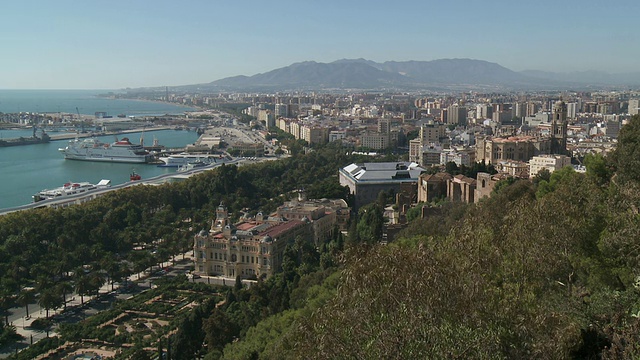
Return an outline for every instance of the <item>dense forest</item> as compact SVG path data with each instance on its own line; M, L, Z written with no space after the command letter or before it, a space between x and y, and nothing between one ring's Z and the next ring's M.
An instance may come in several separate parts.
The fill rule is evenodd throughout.
M623 359L640 357L640 213L640 116L635 116L621 130L616 151L606 158L596 154L585 159L586 175L567 168L552 173L544 172L532 180L505 181L489 198L472 205L439 202L430 217L414 219L394 243L379 244L383 195L379 201L360 210L346 239L338 232L335 238L317 248L300 238L286 250L282 272L247 289L237 285L227 290L224 306L206 307L186 319L175 339L175 359L190 359L199 354L211 359L331 358L335 359L386 358L526 358ZM239 167L227 165L180 183L154 187L141 186L114 192L91 203L60 210L39 210L9 214L0 218L0 311L16 302L26 304L37 299L44 308L55 308L70 289L86 295L106 281L117 281L133 271L140 271L190 247L194 232L207 227L217 205L223 200L236 219L244 213L274 210L294 189L305 188L310 197L347 197L346 190L337 183L337 169L359 159L345 155L345 150L333 144L277 161Z

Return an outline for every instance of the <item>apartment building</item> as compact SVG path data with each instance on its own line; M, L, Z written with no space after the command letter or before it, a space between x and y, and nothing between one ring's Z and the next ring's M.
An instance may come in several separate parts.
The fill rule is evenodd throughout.
M534 156L529 162L529 176L532 178L536 176L541 169L547 169L550 173L560 169L566 166L571 166L571 158L565 155L543 155L539 156Z
M310 125L304 125L300 127L300 138L306 141L310 144L323 144L329 142L329 128L320 126Z

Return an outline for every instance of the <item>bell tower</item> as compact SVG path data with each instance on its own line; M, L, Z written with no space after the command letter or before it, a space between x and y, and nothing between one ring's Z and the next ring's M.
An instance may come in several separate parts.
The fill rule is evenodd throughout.
M568 122L567 117L568 113L566 104L561 100L554 104L552 117L551 136L551 152L554 154L566 154L567 132Z
M218 207L217 206L216 213L216 218L214 222L212 224L211 231L221 231L225 226L229 224L228 212L226 207L224 205L222 201Z

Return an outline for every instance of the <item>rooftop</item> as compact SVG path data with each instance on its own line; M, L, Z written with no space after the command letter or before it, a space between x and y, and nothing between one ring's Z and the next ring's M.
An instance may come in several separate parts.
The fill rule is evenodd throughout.
M269 236L273 238L276 238L285 233L293 228L304 224L304 222L299 220L291 220L284 223L279 224L271 227L260 234L262 236Z
M342 171L348 173L348 175L358 181L387 181L407 179L411 179L416 180L424 169L418 166L418 164L414 162L388 162L384 163L377 163L351 164L342 169Z
M452 178L452 177L449 173L443 172L439 172L435 174L424 174L422 175L422 179L426 181L432 181L430 180L437 181L444 181Z
M528 142L537 140L535 137L531 136L510 136L512 137L502 138L493 138L492 141L497 142Z
M454 176L453 179L454 182L462 182L467 183L472 185L476 183L476 179L470 178L465 176L461 174Z
M237 230L249 232L253 231L260 232L265 230L273 226L273 224L271 223L261 223L254 221L245 221L235 224Z

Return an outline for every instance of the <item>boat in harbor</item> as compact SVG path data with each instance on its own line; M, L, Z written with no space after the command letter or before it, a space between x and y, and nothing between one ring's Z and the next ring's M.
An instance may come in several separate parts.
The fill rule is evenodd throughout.
M142 177L133 170L131 174L130 175L130 181L137 181L142 179Z
M25 145L40 144L47 143L50 141L50 137L43 129L39 138L36 134L36 129L34 126L33 131L33 137L25 137L6 139L0 139L0 147L18 146Z
M184 172L203 167L213 164L215 162L206 162L201 160L198 160L187 163L186 165L179 166L177 170L175 171L180 172Z
M205 154L197 154L182 153L178 154L174 154L169 156L163 157L158 158L164 163L157 166L162 167L181 167L185 166L190 163L198 161L206 163L207 165L216 163L215 157Z
M153 145L149 146L144 146L144 149L152 153L158 153L165 150L165 146L158 143L158 138L157 140L154 136L153 143Z
M67 147L58 149L64 154L65 159L91 161L131 163L147 163L153 161L153 156L141 145L132 143L125 137L112 143L104 143L95 138L88 138L83 140L75 139L70 141Z
M91 191L110 187L112 181L103 179L97 184L92 184L88 182L68 182L58 188L48 190L48 189L43 190L33 195L33 201L36 202L47 200L56 199L68 196L85 193Z

